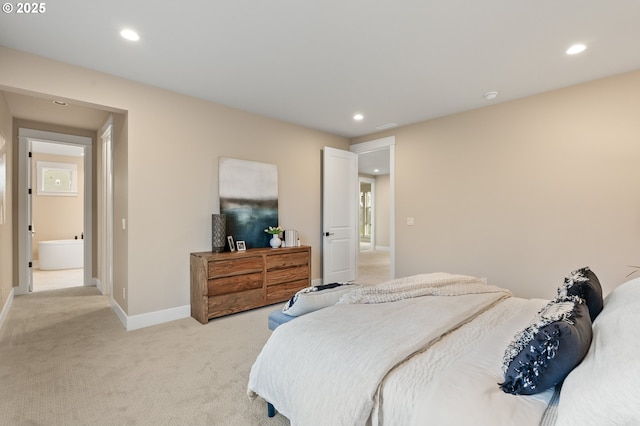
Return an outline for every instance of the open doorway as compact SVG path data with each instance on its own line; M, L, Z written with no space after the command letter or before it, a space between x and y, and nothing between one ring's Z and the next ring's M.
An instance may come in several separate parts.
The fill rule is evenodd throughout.
M375 230L375 179L359 176L359 244L361 252L375 249L375 240L374 236Z
M84 286L84 200L85 196L84 179L84 163L85 149L83 145L64 144L51 141L33 140L31 146L32 230L32 292L38 292L73 287Z
M357 282L366 285L371 285L386 281L394 277L393 262L393 237L394 233L393 222L393 175L394 171L392 159L395 140L391 137L380 140L353 145L351 150L358 153L359 197L359 246Z
M80 275L79 285L92 285L92 138L24 128L19 128L18 181L18 243L19 285L16 289L16 294L27 294L34 291L34 277L40 284L44 280L42 275L34 276L34 271L53 271L76 270L74 275ZM70 277L63 272L57 272L64 277L55 279L68 283ZM79 212L69 206L81 205ZM47 289L60 288L59 283ZM50 274L46 281L54 281Z

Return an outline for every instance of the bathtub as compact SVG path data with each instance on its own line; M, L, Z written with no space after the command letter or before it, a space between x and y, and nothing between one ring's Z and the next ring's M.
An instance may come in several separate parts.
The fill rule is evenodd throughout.
M48 270L71 269L83 268L84 250L84 239L78 239L76 240L60 240L42 241L38 242L39 260L39 264L38 268L41 270Z

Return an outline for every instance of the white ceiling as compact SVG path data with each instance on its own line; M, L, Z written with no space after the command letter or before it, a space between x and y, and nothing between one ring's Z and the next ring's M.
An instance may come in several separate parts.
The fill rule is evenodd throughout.
M378 150L366 153L358 154L358 169L360 173L377 176L378 175L386 175L390 173L390 153L388 148L386 149Z
M640 56L637 43L640 38L640 1L634 0L482 0L402 0L390 1L354 0L225 0L194 0L168 2L119 0L101 1L61 0L43 3L47 9L41 14L2 13L0 20L0 44L58 60L142 82L342 136L351 137L373 133L378 125L392 122L402 125L489 105L482 95L488 91L500 91L493 103L515 99L640 68ZM127 26L140 32L141 40L135 44L120 38L119 31ZM576 41L589 45L585 53L569 57L563 52ZM351 117L358 111L366 118L356 123Z

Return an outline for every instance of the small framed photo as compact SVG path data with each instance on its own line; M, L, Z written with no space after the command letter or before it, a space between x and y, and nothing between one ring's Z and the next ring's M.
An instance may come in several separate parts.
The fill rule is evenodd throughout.
M231 252L235 252L236 250L236 248L233 237L231 236L227 236L227 240L229 247L229 248Z
M246 248L245 241L237 241L236 243L237 249L239 252L242 251L246 251Z

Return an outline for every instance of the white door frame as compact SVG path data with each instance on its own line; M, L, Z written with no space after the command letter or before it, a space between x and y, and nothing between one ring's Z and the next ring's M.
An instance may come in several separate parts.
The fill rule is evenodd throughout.
M380 150L389 149L390 175L390 188L389 192L390 200L389 224L390 242L390 279L395 278L395 135L387 137L353 145L350 146L350 150L355 153L360 154Z
M99 275L97 285L102 294L107 295L112 295L113 273L113 118L111 115L100 131L99 148L101 165L100 169L98 191L98 216L99 230L98 241Z
M27 148L31 141L35 140L84 146L85 150L84 163L84 222L83 226L84 240L84 286L93 285L92 256L93 235L92 216L92 139L88 137L36 130L24 128L18 128L19 146L19 167L26 165L29 161ZM32 271L29 265L31 261L31 253L26 253L25 249L31 236L27 226L22 226L29 221L30 213L27 209L28 183L23 179L19 179L18 186L18 242L19 252L18 267L19 285L15 289L15 294L29 294L31 280L27 278L32 276Z

